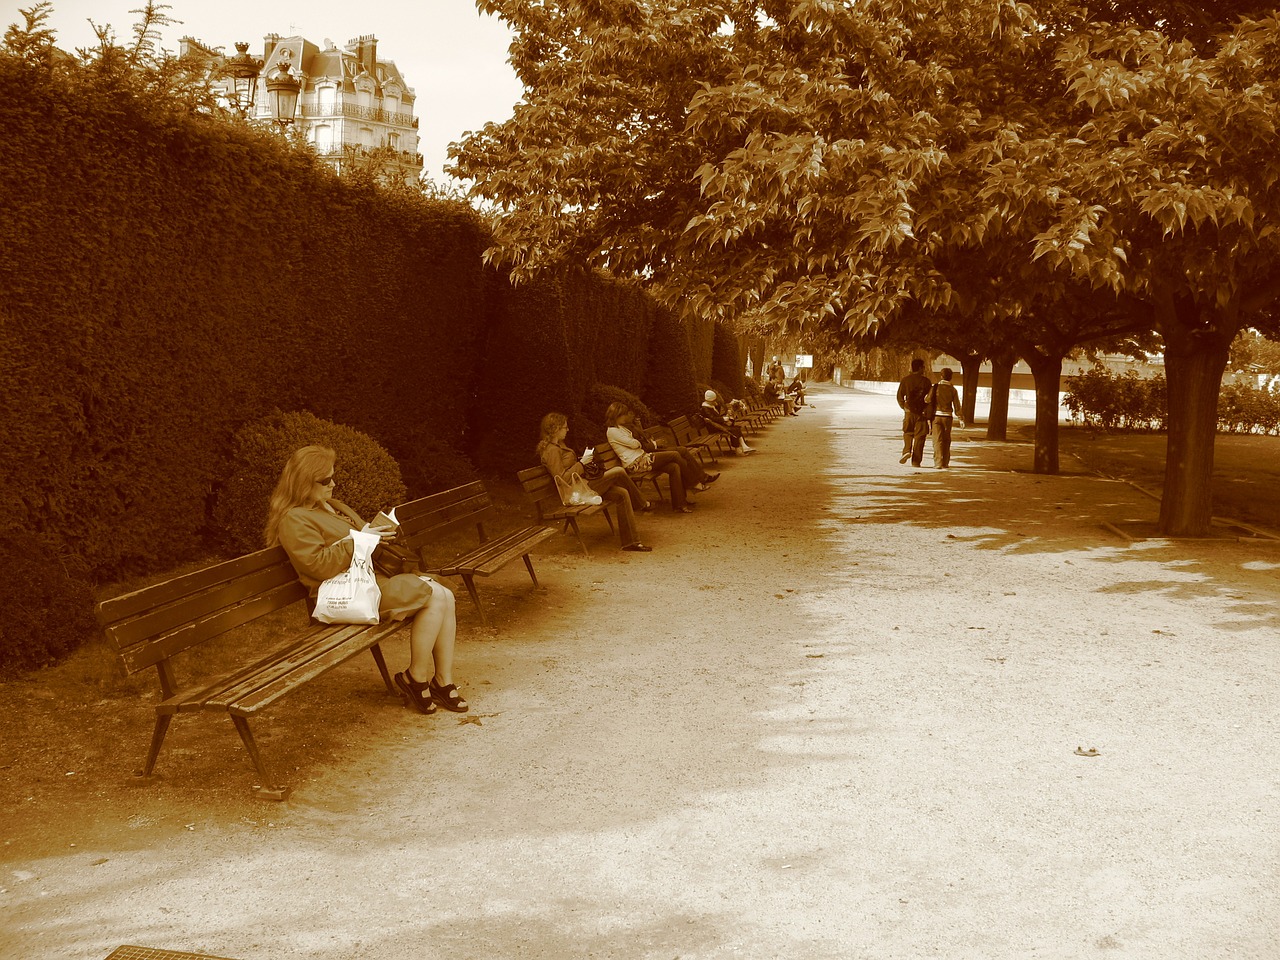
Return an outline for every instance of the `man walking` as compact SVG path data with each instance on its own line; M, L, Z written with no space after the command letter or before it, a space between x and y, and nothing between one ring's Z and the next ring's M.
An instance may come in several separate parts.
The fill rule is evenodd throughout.
M911 372L900 381L897 396L898 405L903 411L903 450L899 463L906 463L909 458L915 467L921 467L925 442L929 432L929 420L925 410L932 382L923 374L924 361L918 357L911 361Z
M933 464L935 468L945 468L949 466L953 419L958 420L963 428L962 411L958 390L951 382L953 374L952 369L944 367L941 371L941 379L933 388L932 400L933 416L932 436L933 444Z

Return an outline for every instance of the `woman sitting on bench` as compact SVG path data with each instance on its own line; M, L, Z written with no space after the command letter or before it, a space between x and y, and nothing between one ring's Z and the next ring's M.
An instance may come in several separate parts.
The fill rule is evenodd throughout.
M320 583L345 571L351 564L354 546L350 533L357 529L384 537L394 536L395 527L367 525L351 508L332 498L335 484L335 451L326 447L308 446L295 451L288 460L271 497L265 536L267 546L282 545L302 582L310 589L313 601ZM409 669L396 674L393 680L412 706L423 714L435 713L437 704L457 713L469 710L453 681L452 672L456 630L454 595L447 587L424 576L403 574L392 577L375 576L381 592L380 620L412 618Z
M704 491L708 487L696 478L683 457L673 451L657 450L649 451L633 433L634 413L625 403L613 402L606 411L607 437L618 457L628 472L643 472L651 469L667 475L670 487L673 510L680 513L693 513L693 507L686 497L686 490ZM690 458L700 475L702 470L694 458Z
M650 552L652 548L640 541L634 511L651 509L651 505L621 467L613 467L594 479L586 479L590 488L617 507L618 532L623 551ZM585 475L585 466L572 449L564 443L568 428L567 418L563 413L551 412L543 417L540 426L541 437L537 446L538 456L552 477L570 483L576 475Z

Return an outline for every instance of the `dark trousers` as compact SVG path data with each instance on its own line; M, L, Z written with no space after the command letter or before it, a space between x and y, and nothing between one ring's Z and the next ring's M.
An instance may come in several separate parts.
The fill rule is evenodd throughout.
M930 420L921 414L916 414L905 410L902 429L904 440L903 455L911 454L911 461L914 466L921 466L925 447L925 441L929 434L930 428Z

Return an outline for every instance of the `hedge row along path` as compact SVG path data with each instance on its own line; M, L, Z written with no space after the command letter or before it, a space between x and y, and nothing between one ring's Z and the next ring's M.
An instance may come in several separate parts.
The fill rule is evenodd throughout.
M566 536L538 561L545 592L534 597L518 575L494 578L494 631L465 618L458 670L472 714L419 717L388 698L364 664L343 667L273 712L263 730L274 759L297 767L294 798L279 806L249 799L236 738L192 720L174 725L157 784L133 785L127 774L146 748L147 705L114 719L136 695L86 683L67 706L40 695L71 667L7 686L4 829L0 955L97 960L124 942L240 958L669 958L1133 957L1138 958L1273 957L1280 938L1280 809L1274 751L1280 702L1276 574L1280 550L1231 542L1120 542L1101 523L1154 517L1155 504L1130 486L1079 472L1048 479L1024 473L1026 446L958 438L951 471L901 467L893 400L825 387L812 391L818 406L769 427L754 458L724 460L724 476L691 516L644 515L652 555L621 554L602 528L589 559Z

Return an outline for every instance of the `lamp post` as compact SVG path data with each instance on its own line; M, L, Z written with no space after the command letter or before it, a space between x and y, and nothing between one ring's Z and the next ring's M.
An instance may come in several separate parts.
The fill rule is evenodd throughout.
M237 42L235 46L238 53L224 64L224 74L232 79L233 85L232 107L242 119L248 116L254 105L258 80L264 62L248 54L248 42Z
M275 70L267 79L265 85L270 102L273 119L284 129L294 122L301 83L291 75L291 68L288 60L279 60Z

